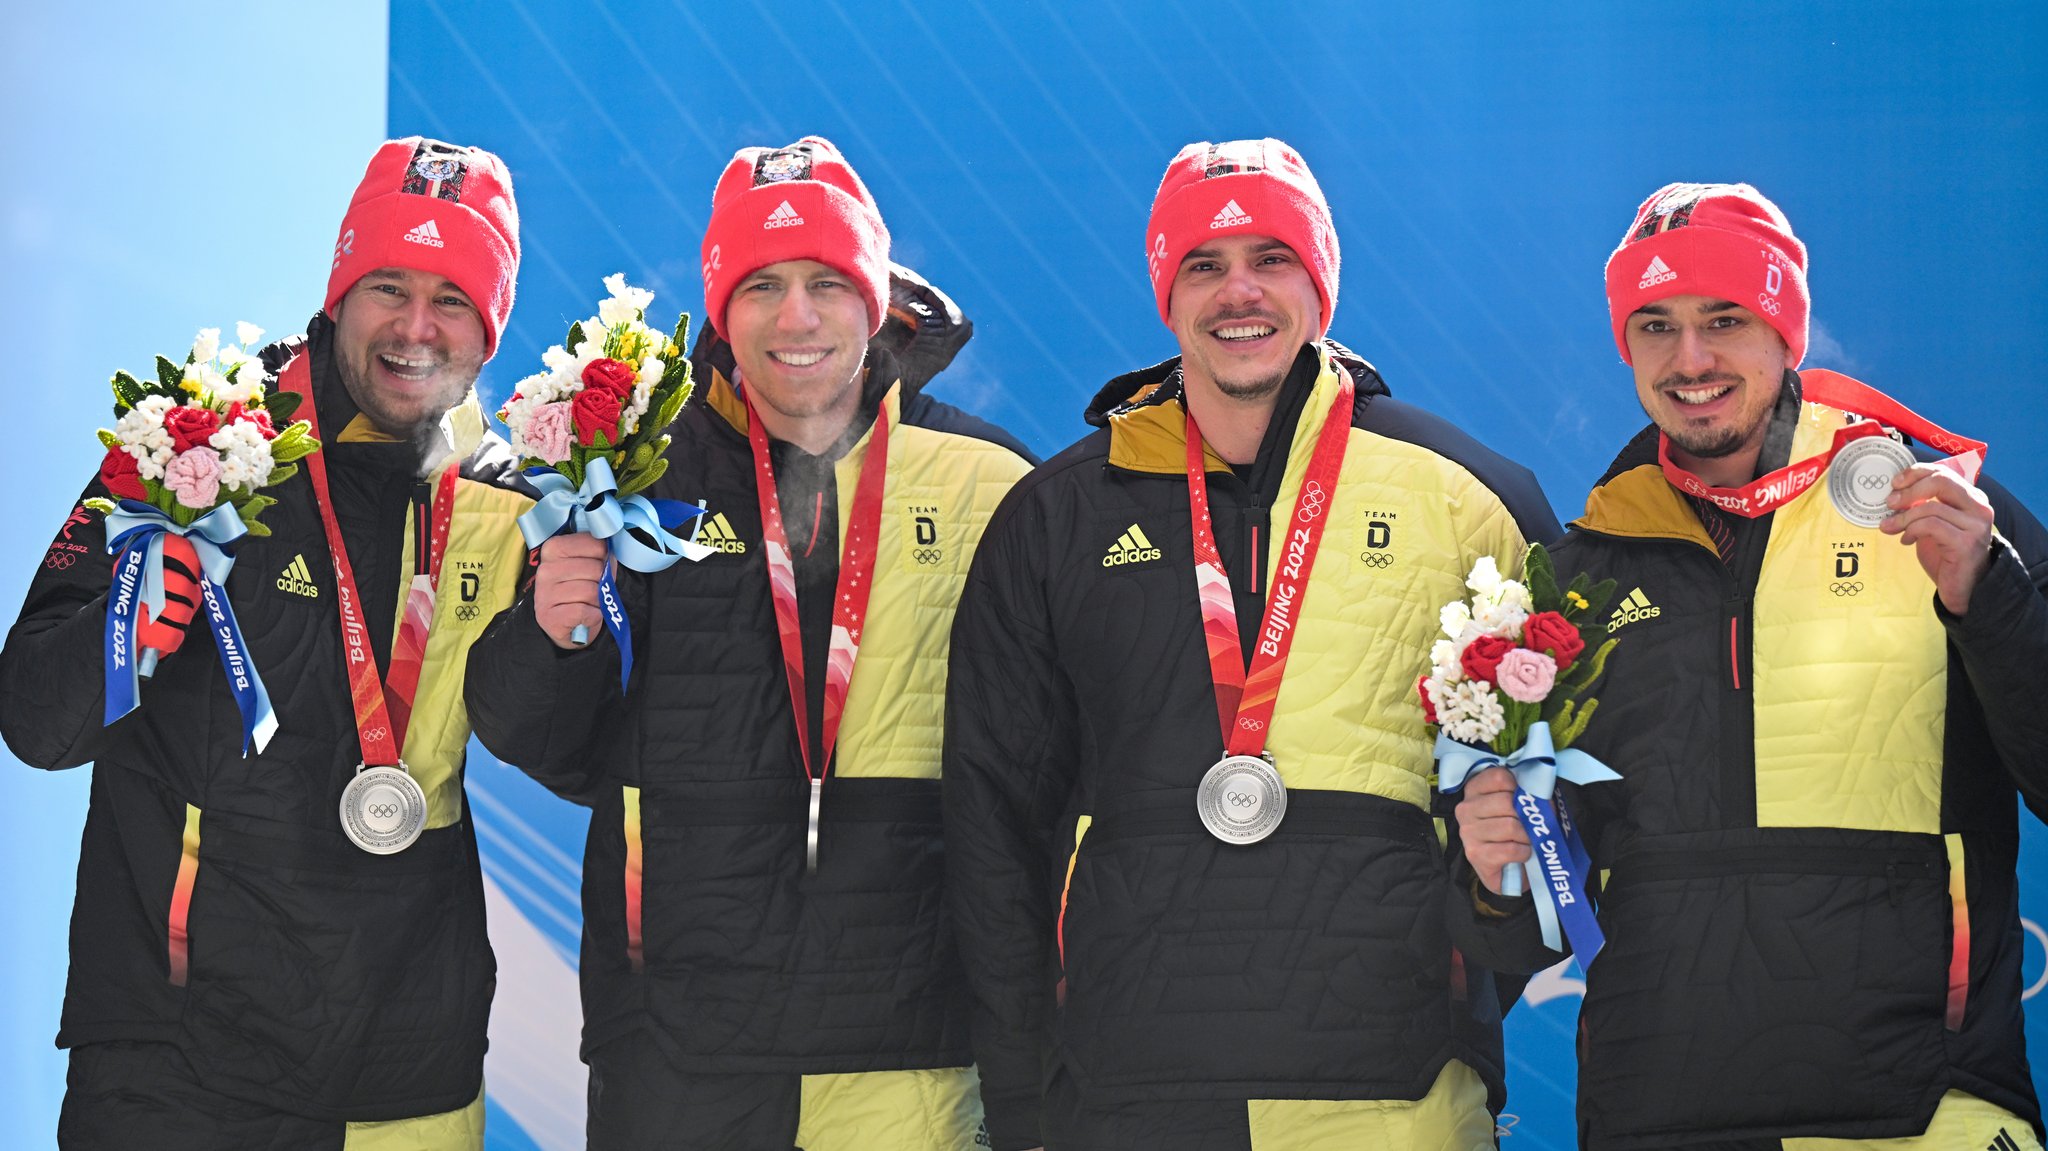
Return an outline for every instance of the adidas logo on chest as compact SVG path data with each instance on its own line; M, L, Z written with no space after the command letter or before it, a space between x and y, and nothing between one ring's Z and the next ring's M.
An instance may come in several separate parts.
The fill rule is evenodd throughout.
M313 582L313 578L305 557L302 553L295 556L275 581L275 585L279 590L303 597L317 599L320 593L317 585Z
M1628 624L1661 616L1661 609L1653 604L1640 587L1636 587L1617 605L1606 626L1606 631L1611 634Z
M1120 535L1109 548L1102 561L1102 567L1112 568L1162 559L1163 552L1152 543L1138 524L1134 523Z
M727 554L743 554L748 550L746 541L737 536L726 517L721 513L714 513L696 520L699 526L694 542L710 547Z

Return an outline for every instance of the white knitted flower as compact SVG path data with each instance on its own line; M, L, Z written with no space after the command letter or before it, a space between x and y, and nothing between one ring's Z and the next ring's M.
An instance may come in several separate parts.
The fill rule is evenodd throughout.
M1519 641L1523 625L1529 614L1526 608L1512 603L1483 603L1474 618L1474 623L1486 634Z
M1491 597L1492 601L1504 605L1517 607L1526 614L1534 611L1533 599L1526 585L1516 580L1503 580L1495 594Z
M208 445L222 453L221 485L228 488L242 488L252 493L266 482L275 465L269 442L252 421L239 421L219 427L208 440Z
M1505 727L1505 716L1498 698L1490 686L1481 681L1465 680L1445 686L1430 699L1436 709L1443 731L1454 740L1475 745L1487 745Z
M213 399L218 406L238 402L248 405L261 399L264 391L263 386L266 377L261 363L256 357L231 346L223 351L221 358L224 368L233 369L239 366L231 380L222 374L219 382L212 390Z
M598 318L603 327L608 329L618 324L640 321L646 308L654 298L653 291L627 286L623 273L615 273L604 278L604 286L610 294L609 298L599 303Z
M164 428L164 416L177 404L171 398L159 395L150 395L143 398L117 420L113 432L125 447L142 447L145 451L153 451L160 446L168 449L172 441L170 435ZM169 462L167 455L162 462Z
M1456 641L1473 619L1471 611L1463 601L1454 601L1444 605L1440 610L1440 626L1445 636Z
M1495 559L1488 554L1477 559L1465 585L1479 598L1490 598L1498 591L1502 582L1502 577Z
M1451 640L1439 639L1433 644L1430 653L1432 677L1447 681L1454 681L1463 676L1459 660L1461 648Z

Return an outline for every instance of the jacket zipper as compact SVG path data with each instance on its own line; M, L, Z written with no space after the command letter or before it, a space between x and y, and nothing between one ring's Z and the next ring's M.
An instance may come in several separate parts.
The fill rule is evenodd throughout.
M1754 601L1773 517L1768 514L1751 521L1739 537L1740 551L1733 567L1715 557L1724 577L1724 623L1728 635L1729 653L1722 709L1721 786L1721 827L1752 829L1758 825L1755 737L1754 652Z

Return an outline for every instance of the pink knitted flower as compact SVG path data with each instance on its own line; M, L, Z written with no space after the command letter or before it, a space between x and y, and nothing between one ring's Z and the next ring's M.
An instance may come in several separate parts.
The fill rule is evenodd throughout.
M180 504L196 510L210 510L218 499L222 469L219 453L209 446L196 446L174 457L166 466L163 485L174 492Z
M1556 662L1547 654L1518 648L1504 654L1498 663L1496 683L1499 690L1511 699L1525 703L1540 703L1548 696L1554 684L1557 667Z
M572 410L569 402L556 402L541 405L534 410L527 423L524 435L526 449L534 457L553 463L558 463L568 459L573 437Z

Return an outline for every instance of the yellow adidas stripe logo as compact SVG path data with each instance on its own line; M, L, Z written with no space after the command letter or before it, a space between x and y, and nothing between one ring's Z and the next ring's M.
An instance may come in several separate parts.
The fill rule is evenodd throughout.
M1109 549L1102 562L1106 568L1161 559L1163 552L1152 543L1139 525L1134 523L1122 533Z
M701 526L698 536L698 542L729 554L743 554L747 549L746 542L738 538L726 517L721 513L715 513L700 520Z
M1624 597L1611 616L1606 628L1607 632L1611 634L1625 625L1646 619L1655 618L1661 615L1661 609L1653 604L1639 586Z
M275 582L275 586L280 590L308 598L318 598L319 590L313 579L310 568L301 552L289 563Z

